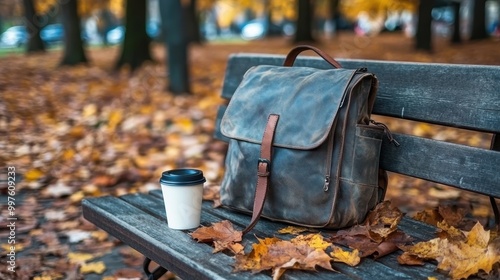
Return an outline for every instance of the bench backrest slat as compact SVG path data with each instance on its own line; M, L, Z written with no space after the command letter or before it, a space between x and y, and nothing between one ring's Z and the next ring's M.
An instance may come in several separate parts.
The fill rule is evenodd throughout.
M380 161L380 167L386 170L434 182L457 187L462 189L496 197L500 197L500 152L429 139L408 135L394 133L393 136L402 146L396 147L384 139Z
M500 67L493 66L376 61L372 60L354 60L340 59L343 67L352 69L364 67L376 74L380 82L373 113L379 115L468 129L474 131L500 134ZM401 134L395 134L395 138L401 143L401 148L397 148L385 141L382 150L380 164L386 170L456 187L463 189L500 198L500 152L466 146ZM234 54L228 61L222 93L222 97L229 100L241 81L244 74L250 67L260 65L282 65L285 56L256 54ZM331 69L330 65L319 57L298 57L294 65L325 69ZM219 124L226 107L220 106L214 134L215 138L228 141L220 132ZM500 151L500 135L493 139L492 147Z
M473 65L459 65L427 63L393 62L362 60L337 60L346 68L354 68L366 67L371 72L375 73L380 81L379 89L373 112L375 114L475 130L494 133L500 133L500 67ZM225 80L222 92L222 97L229 99L241 81L243 75L250 67L263 64L272 65L282 65L285 56L267 55L237 54L230 57L226 70ZM299 57L294 65L326 69L331 69L330 65L316 57Z

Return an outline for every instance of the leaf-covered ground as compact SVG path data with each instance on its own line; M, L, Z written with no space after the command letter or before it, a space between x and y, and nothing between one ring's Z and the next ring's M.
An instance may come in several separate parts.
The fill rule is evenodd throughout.
M148 64L132 75L126 69L116 74L110 71L118 53L118 48L89 49L90 65L67 68L58 68L61 53L57 51L27 56L17 54L0 58L0 167L14 167L17 177L13 216L18 218L15 231L16 251L16 276L10 279L109 279L141 277L142 256L81 218L80 203L82 198L111 194L118 195L134 192L145 192L159 187L158 178L163 170L185 166L203 169L210 184L218 184L223 172L224 145L211 139L217 106L222 102L219 96L228 54L236 52L260 52L283 54L291 48L291 42L281 39L247 43L211 44L191 47L192 96L175 96L166 92L165 67L163 60L164 48L155 45L153 51L157 62ZM349 34L341 35L317 45L336 57L412 61L488 64L500 65L499 41L491 40L453 45L441 40L436 42L434 54L415 52L412 47L412 41L400 35L386 34L376 37L356 37ZM388 196L393 205L410 214L448 204L458 206L483 223L492 216L487 198L422 181L392 176L390 182ZM458 142L475 146L488 147L491 136L433 126L383 119L393 131L403 131L426 137ZM5 254L10 253L8 222L9 210L6 204L2 203L0 219L0 279L8 278ZM4 202L7 196L7 168L2 168L0 190Z

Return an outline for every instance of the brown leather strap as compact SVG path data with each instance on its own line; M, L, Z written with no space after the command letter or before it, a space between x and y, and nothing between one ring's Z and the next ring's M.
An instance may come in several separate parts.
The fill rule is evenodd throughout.
M324 59L335 68L342 68L341 64L334 59L326 53L323 51L315 47L307 45L299 45L291 50L288 54L283 65L284 66L293 66L294 62L296 58L300 53L304 51L309 50L313 51Z
M269 183L269 178L271 174L271 156L273 141L277 124L280 116L272 113L268 118L261 145L260 157L258 161L257 174L257 183L255 193L254 203L252 216L250 224L243 230L243 234L245 234L251 230L256 224L262 212Z

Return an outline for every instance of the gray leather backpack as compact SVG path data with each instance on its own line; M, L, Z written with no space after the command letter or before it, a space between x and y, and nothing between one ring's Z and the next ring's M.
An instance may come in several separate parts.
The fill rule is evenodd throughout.
M224 206L247 213L252 213L252 220L244 232L248 232L256 223L260 216L270 219L303 226L336 229L354 225L362 222L369 211L384 198L387 180L385 172L379 170L379 159L382 136L386 127L378 123L371 124L370 117L377 90L378 82L376 76L365 69L343 69L339 63L322 51L312 46L298 46L290 51L282 66L261 65L249 69L231 99L221 122L221 133L230 139L225 165L225 172L221 188L221 201ZM312 50L332 65L333 69L323 70L306 67L292 67L297 55L304 50Z

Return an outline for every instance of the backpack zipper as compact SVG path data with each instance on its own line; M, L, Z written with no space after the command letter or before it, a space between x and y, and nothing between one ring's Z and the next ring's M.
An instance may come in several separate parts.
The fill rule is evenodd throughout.
M370 119L370 123L371 123L375 125L383 128L387 138L388 138L389 142L393 144L394 146L399 147L400 145L400 143L396 140L394 139L390 130L385 124L375 121Z
M328 139L327 157L326 164L326 171L323 188L324 192L328 192L330 183L331 175L331 166L333 155L334 142L333 135L333 126L330 132Z

